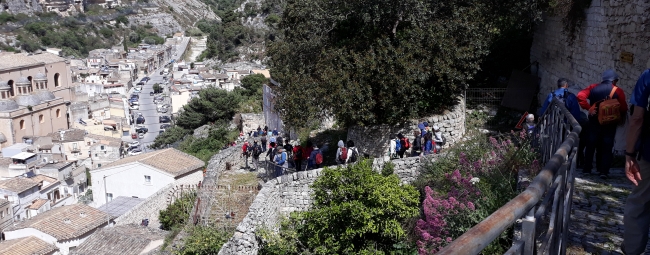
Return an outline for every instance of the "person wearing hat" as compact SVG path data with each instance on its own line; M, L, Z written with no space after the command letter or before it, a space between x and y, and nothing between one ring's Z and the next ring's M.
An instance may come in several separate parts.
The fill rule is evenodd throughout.
M650 113L649 109L650 89L650 61L648 61L647 68L640 76L637 81L630 99L631 108L628 129L626 130L625 169L626 177L631 181L634 186L625 203L624 210L624 217L623 221L624 227L623 243L621 248L624 254L644 254L648 241L648 230L650 226L650 186L650 131Z
M608 177L613 158L613 153L612 151L617 127L617 123L601 125L598 119L598 115L596 109L598 103L606 99L616 99L620 105L620 118L624 119L627 113L627 105L624 91L619 87L617 87L618 76L613 69L608 69L602 73L602 81L591 85L579 92L577 97L580 106L584 109L589 111L589 114L587 123L589 131L588 141L586 145L585 158L583 166L583 173L591 173L593 166L593 159L596 152L598 153L596 167L600 177L604 179ZM624 124L622 120L619 124Z

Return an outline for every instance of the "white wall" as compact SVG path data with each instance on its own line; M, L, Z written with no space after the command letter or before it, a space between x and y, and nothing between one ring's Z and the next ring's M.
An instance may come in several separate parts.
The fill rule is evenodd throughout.
M90 171L93 189L93 206L98 207L106 203L106 193L111 193L113 198L120 196L146 198L157 192L160 189L169 184L175 182L174 177L167 173L160 171L150 166L137 162L127 164L108 168L101 168ZM145 183L145 175L151 176L151 183Z
M11 240L19 238L33 236L42 240L48 243L54 244L59 250L60 254L65 255L69 254L70 247L75 247L79 245L85 241L88 237L94 233L97 229L92 230L76 239L74 239L63 241L57 241L57 239L52 236L33 228L25 228L23 229L17 229L19 230L5 232L6 240Z

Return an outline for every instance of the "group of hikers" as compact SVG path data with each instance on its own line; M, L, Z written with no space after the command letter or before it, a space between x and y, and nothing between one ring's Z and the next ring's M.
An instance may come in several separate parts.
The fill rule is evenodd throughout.
M423 121L418 124L418 129L413 131L414 141L411 143L408 137L404 136L401 132L395 135L391 135L388 154L391 159L404 158L405 153L408 158L407 150L411 149L410 154L411 157L415 157L423 155L428 155L441 152L442 148L446 144L446 139L437 125L431 127L427 121Z
M580 124L582 128L577 158L578 168L582 168L583 174L591 174L595 155L596 169L601 178L608 179L613 159L613 149L617 127L627 123L625 131L625 172L627 179L631 181L634 186L625 203L623 224L624 228L623 242L620 248L624 254L644 254L647 244L650 225L650 111L649 107L650 91L650 69L646 69L639 77L631 94L629 109L624 90L617 85L619 78L615 71L610 69L603 72L601 82L592 84L575 95L568 91L568 79L559 79L557 83L558 89L549 94L539 114L543 115L553 98L558 98ZM650 60L646 67L650 68Z

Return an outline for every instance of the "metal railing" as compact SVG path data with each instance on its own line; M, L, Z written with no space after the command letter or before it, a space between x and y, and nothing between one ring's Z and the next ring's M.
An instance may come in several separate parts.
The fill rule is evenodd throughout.
M577 121L560 101L553 99L552 103L540 120L535 133L541 152L543 168L528 187L524 191L441 250L436 254L478 254L493 241L516 222L521 219L521 236L505 254L565 254L568 235L572 198L574 187L575 156L581 127Z

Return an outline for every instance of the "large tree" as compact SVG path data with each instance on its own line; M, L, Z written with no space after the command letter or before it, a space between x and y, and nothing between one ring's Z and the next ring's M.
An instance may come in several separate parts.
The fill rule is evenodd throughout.
M408 118L431 112L441 111L453 105L456 97L478 70L482 60L489 52L490 44L503 27L515 24L528 24L539 14L538 8L543 0L524 1L518 0L451 0L447 1L417 0L394 1L390 0L360 1L332 0L288 0L279 27L282 33L270 46L268 51L271 58L271 74L281 84L277 91L277 107L287 123L294 126L303 126L307 118L318 119L332 113L342 125L395 123Z

